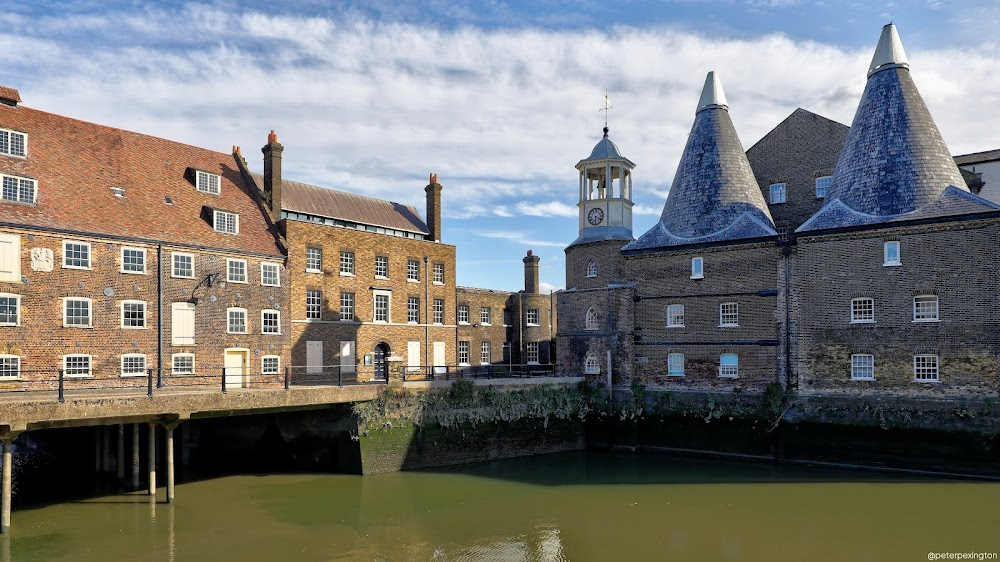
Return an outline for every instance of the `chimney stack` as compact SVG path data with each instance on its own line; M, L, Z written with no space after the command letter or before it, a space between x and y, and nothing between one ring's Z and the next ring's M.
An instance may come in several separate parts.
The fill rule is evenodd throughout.
M427 225L430 232L429 239L435 241L441 241L441 197L442 187L437 180L437 174L430 172L429 179L429 184L425 187L426 197L426 209Z
M523 258L524 268L524 275L525 285L524 292L528 294L539 294L539 265L540 257L533 255L532 250L528 250L526 257Z
M270 210L272 221L278 221L281 217L281 163L283 147L278 141L276 133L271 129L267 143L262 149L264 157L264 199Z

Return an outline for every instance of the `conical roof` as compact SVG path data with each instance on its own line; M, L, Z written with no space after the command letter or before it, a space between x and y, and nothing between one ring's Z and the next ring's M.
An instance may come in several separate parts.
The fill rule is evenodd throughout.
M696 243L718 242L775 236L773 221L728 112L728 104L716 72L710 72L707 76L691 130L658 224L634 242L624 246L624 250L642 250Z

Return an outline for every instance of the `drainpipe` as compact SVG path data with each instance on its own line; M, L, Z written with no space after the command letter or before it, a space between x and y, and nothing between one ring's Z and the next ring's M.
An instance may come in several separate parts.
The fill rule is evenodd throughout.
M526 349L526 345L523 339L523 329L525 321L523 311L523 292L519 293L518 320L518 332L519 354L519 364L524 358L524 350Z
M788 240L782 246L782 251L784 256L785 274L784 281L785 299L785 332L784 336L785 358L785 380L781 381L779 376L779 383L787 390L790 379L790 365L791 361L790 352L790 285L789 277L790 269L790 244Z
M163 258L163 244L159 243L157 249L157 295L158 299L157 310L158 323L157 330L157 388L162 388L163 352Z
M424 278L425 292L425 343L424 348L425 362L425 369L428 369L428 375L432 374L428 357L429 349L429 326L430 322L429 313L429 286L431 273L430 272L428 264L429 260L428 256L424 256L425 274Z

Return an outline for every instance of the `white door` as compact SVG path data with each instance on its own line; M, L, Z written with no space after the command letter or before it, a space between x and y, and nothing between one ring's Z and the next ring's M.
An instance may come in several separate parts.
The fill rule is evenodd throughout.
M442 374L446 372L445 347L445 342L433 342L433 356L434 374Z
M307 341L307 345L306 372L310 374L315 373L321 373L323 364L323 341Z
M246 366L246 352L241 350L237 351L231 351L227 350L225 353L225 384L227 389L236 388L241 388L249 386L247 379Z
M407 344L407 361L408 371L415 372L420 370L421 362L421 358L420 341L409 341Z

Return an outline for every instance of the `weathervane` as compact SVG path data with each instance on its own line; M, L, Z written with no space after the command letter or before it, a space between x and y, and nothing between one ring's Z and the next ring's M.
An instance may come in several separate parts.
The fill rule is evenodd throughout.
M605 120L604 133L607 137L608 129L608 113L613 107L610 103L610 101L607 89L606 88L604 99L604 106L598 110L605 112Z

